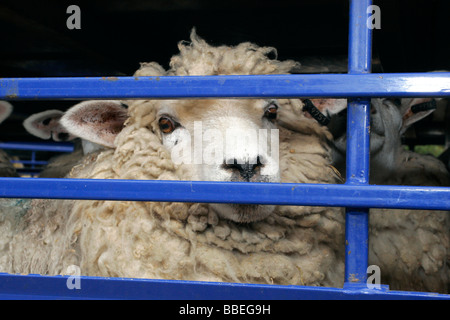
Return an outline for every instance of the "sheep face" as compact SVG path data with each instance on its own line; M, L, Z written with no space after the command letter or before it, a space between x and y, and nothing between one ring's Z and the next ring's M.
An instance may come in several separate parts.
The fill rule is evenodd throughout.
M189 166L192 180L248 182L279 182L278 131L275 123L279 106L276 100L207 100L163 101L157 113L157 119L163 145L170 151L173 163ZM215 204L211 204L222 217L239 222L250 222L265 219L273 210L275 206Z
M399 159L398 155L401 150L401 137L410 125L428 115L434 111L432 100L428 98L418 99L405 98L400 100L388 99L371 99L370 137L371 171L376 177L377 181L382 181L398 168L398 164ZM334 145L335 149L340 155L334 154L335 161L340 162L340 156L345 155L346 149L346 136L344 131L338 132L331 130L335 136ZM337 127L336 122L346 122L346 118L341 116L333 125ZM339 127L345 128L345 124Z
M280 182L278 132L276 121L279 106L276 100L253 100L224 99L220 100L162 100L152 105L156 116L151 131L159 137L162 144L170 153L172 162L176 165L187 167L190 176L183 176L183 179L206 181L261 182ZM70 133L88 141L107 147L115 147L115 138L121 131L128 116L126 108L118 101L108 100L104 101L85 101L69 109L61 119L61 123ZM265 205L210 204L223 218L238 222L252 222L264 219L274 211L275 206Z
M395 103L390 100L384 99L372 99L371 104L370 135L371 171L376 172L378 176L383 172L388 175L395 167L395 157L394 150L398 149L399 139L399 134L402 124L402 118L399 107ZM340 161L336 166L341 170L343 170L346 148L347 141L345 131L347 119L344 113L334 117L333 128L330 129L335 137L334 143L335 151L339 151L334 157L335 161ZM377 163L383 167L377 168Z
M400 141L400 131L402 127L402 117L399 106L389 99L372 99L371 104L371 136L370 145L372 164L375 168L376 172L384 172L389 175L396 167L395 159L396 151L399 147ZM377 170L376 166L381 165L384 170Z

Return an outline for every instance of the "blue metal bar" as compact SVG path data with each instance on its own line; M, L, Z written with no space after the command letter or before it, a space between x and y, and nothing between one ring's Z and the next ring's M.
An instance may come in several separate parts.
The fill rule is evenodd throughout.
M0 144L0 149L28 150L37 151L63 152L74 152L74 147L72 143L44 143L36 142L32 143L24 142L5 142Z
M347 149L346 162L347 166L346 171L346 184L368 184L369 180L370 138L370 121L369 117L370 113L370 100L367 99L363 100L353 100L348 103L347 114Z
M36 151L33 150L31 156L31 161L32 165L31 168L34 169L35 167L36 155Z
M348 184L341 185L329 184L250 183L244 182L210 182L188 181L88 179L58 179L42 178L38 179L16 178L0 178L0 198L32 198L98 200L141 201L197 202L220 203L264 204L318 206L394 208L423 209L450 210L450 188L436 187L390 186L368 185L363 186Z
M49 162L48 161L32 160L12 160L11 163L19 163L24 164L41 165L45 165Z
M370 150L369 139L370 121L369 123L370 105L370 100L349 101L348 110L347 153L346 184L359 187L367 185L369 181L369 154ZM345 276L346 282L353 283L365 282L367 277L368 255L368 243L369 207L362 206L359 208L346 208L346 271Z
M366 28L367 7L371 4L371 0L352 0L350 6L349 75L298 75L189 77L53 78L0 79L0 99L12 100L41 99L73 99L206 98L235 97L239 98L262 97L334 97L355 98L349 102L348 122L347 185L283 184L170 181L38 179L0 178L0 197L27 198L84 199L147 201L214 202L254 204L341 206L347 207L346 222L346 265L345 284L343 289L305 287L135 279L81 277L82 290L69 290L66 285L68 277L25 276L0 274L1 289L0 298L65 298L72 299L76 298L181 299L304 299L450 299L450 296L424 293L367 289L365 283L367 263L368 207L450 210L450 188L426 187L368 186L369 158L368 140L369 136L369 101L367 97L450 96L450 73L415 74L370 74L371 31Z
M2 285L0 299L99 299L130 299L179 300L236 300L241 299L250 300L298 300L302 299L313 300L334 299L338 300L347 299L387 299L391 300L404 299L420 300L441 299L450 299L448 295L428 293L379 290L369 289L362 287L357 289L296 286L264 285L254 284L206 282L117 278L79 277L80 289L68 289L67 282L75 281L67 276L14 275L8 274L0 274L0 281ZM221 313L220 309L215 314ZM177 314L179 309L173 313Z
M349 24L349 33L348 74L366 74L371 72L372 37L372 30L367 25L367 21L369 17L367 10L372 4L372 0L350 0L350 11L349 15L350 19Z
M370 135L370 98L350 100L348 105L347 126L347 153L346 184L359 187L368 185L369 181ZM368 249L369 206L353 207L346 207L346 232L345 251L346 255L345 264L345 283L350 284L359 284L367 282ZM349 74L369 74L371 70L372 31L367 26L368 15L367 11L372 2L371 0L350 0L349 52Z
M286 75L261 75L197 76L175 77L171 76L159 77L121 77L107 78L103 77L81 78L6 78L0 79L0 99L7 100L47 99L102 99L177 98L209 98L232 97L242 98L263 97L359 97L371 96L376 97L435 96L450 97L450 72L438 73L365 74L308 74ZM357 49L350 48L351 52L358 53Z

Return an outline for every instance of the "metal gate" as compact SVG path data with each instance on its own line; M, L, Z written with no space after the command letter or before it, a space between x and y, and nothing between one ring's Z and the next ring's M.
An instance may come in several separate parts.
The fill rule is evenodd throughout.
M134 77L100 78L0 78L0 100L43 99L195 98L258 97L348 97L348 127L349 133L347 151L347 182L342 185L249 183L239 184L214 182L45 179L0 178L0 197L9 198L93 199L102 200L251 203L283 205L325 206L346 207L346 247L345 284L343 288L243 284L137 279L82 277L83 290L69 290L66 285L67 277L58 276L20 275L0 274L0 298L67 298L184 299L391 299L407 298L424 299L450 299L449 295L410 292L390 291L385 285L378 289L367 288L368 246L368 209L374 208L450 210L450 187L377 186L368 184L369 160L369 119L370 97L450 97L450 73L371 74L371 57L372 31L366 24L371 0L350 0L349 52L349 73L344 74L274 75L234 76L144 77L154 81L136 81ZM278 195L277 199L265 199L260 197L261 192Z

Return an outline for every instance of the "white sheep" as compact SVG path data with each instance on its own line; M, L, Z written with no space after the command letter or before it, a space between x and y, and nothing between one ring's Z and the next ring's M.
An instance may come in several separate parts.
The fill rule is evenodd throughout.
M448 255L450 251L449 237L450 227L449 212L421 210L370 209L370 216L369 263L380 266L382 281L389 284L392 289L420 291L448 292ZM440 186L449 186L449 174L442 162L431 156L421 155L405 149L401 144L401 136L410 125L433 112L434 108L432 99L419 98L421 99L404 98L398 103L390 99L371 99L370 164L370 183L385 185ZM334 142L334 164L340 171L345 172L346 134L339 135L336 129L345 127L345 117L336 116L333 132L336 134ZM341 126L335 125L341 121Z
M65 274L70 264L79 266L83 275L285 284L332 286L342 286L344 278L344 225L342 208L221 204L106 201L34 200L24 217L20 218L8 248L0 252L1 270L16 273ZM118 102L87 101L71 108L60 121L74 135L112 148L87 155L70 173L70 178L169 180L207 180L253 182L338 183L338 178L330 164L329 131L314 120L301 115L303 104L299 99L205 99L201 100L148 100L130 101L128 110L117 111ZM272 74L287 73L296 64L292 61L270 60L267 55L275 52L274 48L259 47L248 42L234 47L212 47L192 32L191 43L181 42L179 54L172 57L168 72L156 63L144 63L134 76L248 74ZM187 150L195 138L195 130L200 130L205 138L201 149L194 151L191 159L199 152L209 151L212 158L220 154L219 137L241 138L242 129L265 130L278 129L279 143L277 150L270 144L256 150L250 142L235 140L241 147L223 151L218 161L195 163L187 161L189 155L178 157L177 151ZM277 123L278 112L282 126ZM296 132L287 128L296 127Z
M48 164L43 168L39 175L42 178L62 178L66 176L74 166L80 161L82 157L88 154L102 149L104 147L97 144L78 137L70 133L60 124L60 120L64 113L64 111L58 110L47 110L32 115L25 119L23 123L24 128L31 134L45 140L51 139L56 142L71 141L74 143L74 152L56 156L50 159ZM123 104L116 107L124 108Z
M24 128L31 134L42 139L46 140L51 139L58 142L65 141L71 141L77 138L66 131L60 123L60 119L64 113L64 111L53 109L37 113L31 115L24 120L23 123Z
M11 159L5 151L1 150L0 151L0 177L19 177L18 172L17 174L16 170L11 162ZM13 107L9 102L5 101L0 101L0 123L1 123L8 118L11 114L13 110Z
M23 121L23 126L28 133L45 140L51 139L56 142L69 141L74 141L74 152L66 154L59 155L49 159L48 164L39 172L39 177L46 178L63 178L69 173L73 166L79 162L83 156L83 150L81 144L81 140L67 132L63 126L59 122L64 112L60 110L54 109L33 114Z

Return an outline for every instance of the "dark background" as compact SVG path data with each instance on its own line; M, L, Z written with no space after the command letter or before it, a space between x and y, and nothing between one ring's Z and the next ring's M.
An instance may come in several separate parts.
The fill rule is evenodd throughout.
M177 43L182 40L189 40L190 29L195 26L199 35L212 44L224 44L233 45L248 40L262 46L272 46L278 48L278 59L296 59L304 64L303 72L345 72L348 41L348 14L349 6L347 0L228 0L224 1L202 0L152 0L44 1L0 0L0 26L2 43L0 53L0 77L106 76L120 76L131 75L143 61L156 61L167 68L170 57L178 52ZM374 60L373 72L417 72L446 69L450 71L450 0L379 0L373 3L381 7L381 30L374 30L373 56ZM15 112L1 127L0 141L40 141L25 132L21 124L28 115L48 109L66 109L77 102L71 101L13 101ZM69 30L66 26L66 21L70 15L65 12L70 4L77 4L81 10L81 30ZM431 142L445 143L445 123L431 123L431 127L443 129L433 135ZM421 131L426 132L426 120Z

